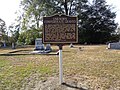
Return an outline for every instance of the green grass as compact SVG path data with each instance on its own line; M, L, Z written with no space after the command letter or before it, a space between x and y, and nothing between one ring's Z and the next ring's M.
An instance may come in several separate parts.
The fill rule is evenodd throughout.
M35 73L40 73L41 75L40 79L41 78L49 75L52 75L52 68L49 62L50 61L44 60L47 59L45 55L45 58L44 56L36 55L29 55L25 56L0 56L0 90L5 89L11 90L16 89L20 89L22 86L22 80L23 82L24 78L29 77L31 77L29 76ZM51 57L50 57L49 59L55 59Z
M76 45L75 48L69 48L69 46L64 46L63 49L63 63L64 77L70 76L72 77L76 75L78 76L83 75L88 76L89 78L94 80L97 79L96 83L100 84L101 87L103 87L103 89L109 89L110 86L116 87L120 87L120 83L116 83L120 81L120 50L108 50L105 45L83 46ZM17 53L21 53L23 54L27 52L17 52L12 56L8 56L0 55L0 90L5 90L3 89L11 90L15 90L13 89L19 90L22 86L23 88L23 83L26 83L27 85L27 80L24 79L28 78L29 79L32 75L37 74L39 75L39 80L41 80L41 79L53 76L58 76L58 56L56 55L14 55ZM10 49L1 49L0 52L0 54L6 54L12 51L14 51ZM35 48L30 48L32 47L28 48L24 48L14 49L17 50L32 50ZM51 47L55 50L58 49L56 46ZM82 47L82 50L79 50L79 47Z

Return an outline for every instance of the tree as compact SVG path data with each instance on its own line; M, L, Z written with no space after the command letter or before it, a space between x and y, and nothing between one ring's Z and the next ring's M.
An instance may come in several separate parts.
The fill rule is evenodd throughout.
M5 21L0 18L0 43L4 45L4 47L6 47L6 43L8 40L8 32L6 32L6 26Z
M6 26L5 21L0 18L0 32L4 34L5 34L5 32Z
M86 3L87 3L87 0L22 0L21 4L23 8L24 12L22 16L22 28L24 31L24 33L29 32L30 29L30 31L33 30L39 30L37 31L42 32L42 30L40 28L40 21L42 21L42 17L45 16L50 16L56 14L65 14L71 16L77 15L78 14L77 10L78 6L79 8ZM26 39L28 40L24 40L28 42L29 40L30 42L30 38Z
M19 37L19 29L20 31L19 25L10 25L9 28L11 35L10 39L11 37L11 41L9 42L13 43L16 43Z
M33 29L35 30L30 29L26 31L20 33L20 35L18 39L18 43L23 44L28 44L26 45L31 44L33 44L31 45L35 44L35 40L36 38L40 38L41 37L41 33L37 30Z
M117 31L117 35L118 33L120 36L120 25L117 29L116 33Z
M0 18L0 32L1 40L2 40L6 39L4 38L6 33L5 29L6 31L6 26L5 21Z
M41 16L42 13L41 13L43 10L44 6L43 2L44 4L44 0L24 0L20 2L22 3L21 4L23 7L24 12L22 16L22 26L23 28L21 29L25 30L32 29L30 28L39 29L40 28L40 24Z
M23 7L24 13L23 18L24 16L23 21L24 25L22 26L27 26L25 27L29 26L29 28L34 26L35 29L39 29L40 25L39 25L40 23L40 19L42 22L42 17L44 16L48 16L56 14L65 14L71 16L77 15L78 13L77 14L77 9L81 7L86 3L87 3L87 0L23 0L21 3L21 4ZM27 25L29 24L32 26Z
M111 7L107 5L106 4L105 0L93 0L93 3L84 9L84 11L80 14L79 15L79 35L80 39L79 37L79 42L83 43L87 42L88 43L93 43L95 44L100 43L104 43L108 41L109 41L110 38L112 33L115 32L116 27L117 29L117 24L115 22L116 15L114 11L113 13L111 10Z
M87 42L88 43L104 43L108 41L109 41L110 38L112 33L114 32L117 26L116 22L115 24L115 19L116 15L114 11L113 13L111 10L112 8L106 4L105 0L93 0L93 3L91 4L86 0L23 0L21 3L21 4L23 7L24 11L23 18L22 20L24 29L29 30L29 29L34 30L39 30L40 28L40 22L38 21L42 21L42 17L44 16L48 16L56 14L65 14L71 16L78 16L78 20L79 36L79 42L83 43Z
M120 41L120 26L119 26L116 31L117 33L118 41Z

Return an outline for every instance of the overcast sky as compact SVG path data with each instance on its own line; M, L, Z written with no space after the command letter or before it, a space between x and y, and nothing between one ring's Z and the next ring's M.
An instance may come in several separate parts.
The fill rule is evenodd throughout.
M6 23L8 27L12 22L14 22L14 21L16 17L15 13L19 8L20 0L0 0L0 18L4 20ZM106 0L109 5L113 5L115 8L116 6L115 11L117 11L117 15L116 22L119 22L120 25L120 0Z
M5 21L7 26L11 24L13 21L14 23L14 20L16 17L15 13L19 7L20 0L0 0L0 18L4 20Z
M114 11L116 11L117 17L116 18L116 22L118 22L120 26L120 0L106 0L107 2L107 4L111 5L116 8L115 9Z

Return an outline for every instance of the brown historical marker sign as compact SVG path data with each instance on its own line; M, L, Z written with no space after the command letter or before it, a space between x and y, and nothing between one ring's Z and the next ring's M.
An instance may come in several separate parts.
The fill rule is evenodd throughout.
M78 39L77 23L77 17L71 17L64 15L53 15L55 16L48 17L44 17L43 20L43 27L44 25L43 34L43 43L53 43L57 44L68 43L77 43Z

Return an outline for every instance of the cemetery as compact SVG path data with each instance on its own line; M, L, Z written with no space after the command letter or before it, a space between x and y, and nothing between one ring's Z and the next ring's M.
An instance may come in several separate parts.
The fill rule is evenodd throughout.
M120 51L119 52L120 46L120 42L112 43L107 44L109 45L89 45L85 42L87 44L78 44L78 36L77 21L77 17L72 17L65 15L53 15L55 16L43 17L43 27L44 25L42 38L37 38L34 40L35 44L33 45L24 45L24 47L20 46L18 47L16 43L14 42L13 41L12 46L6 46L6 42L4 41L3 45L4 46L0 48L0 90L8 89L9 90L43 90L119 90L120 88ZM107 48L109 49L104 49Z
M109 5L107 0L19 0L10 0L6 1L0 1L0 12L1 10L0 19L0 90L120 90L120 28L119 24L116 20L117 15L114 8L110 5ZM12 19L15 16L8 14L8 6L10 11L12 11L11 6L12 8L13 1L19 1L19 8L15 12L16 18ZM9 16L9 18L4 18L5 16ZM5 15L1 16L6 11ZM7 8L7 10L3 9Z
M35 41L35 48L33 52L31 53L38 54L36 53L44 54L48 53L52 51L52 49L50 45L51 44L46 44L46 47L44 47L44 44L42 42L42 38L37 38Z
M74 48L70 48L69 45L67 45L63 46L63 80L66 84L62 86L64 87L59 86L59 77L58 79L59 72L58 65L59 67L58 60L59 55L55 55L33 54L24 54L33 51L35 46L31 46L26 46L25 48L21 48L15 49L20 51L22 52L16 52L9 54L7 53L14 51L13 49L0 49L0 76L0 80L3 80L0 84L0 88L17 89L15 88L24 90L26 89L33 90L37 88L41 88L43 90L47 88L50 88L51 90L64 88L64 90L71 89L79 90L81 88L86 90L90 90L95 89L93 90L102 89L106 89L119 90L120 70L119 65L120 67L120 51L118 50L114 50L104 49L108 46L106 45L85 45L87 46L81 45L74 45ZM58 47L59 46L56 46L52 45L52 51L56 51L57 53ZM78 50L80 46L82 50Z

